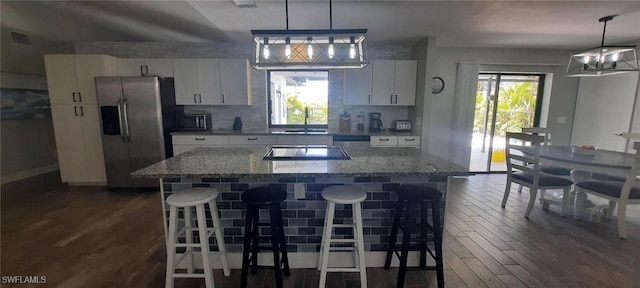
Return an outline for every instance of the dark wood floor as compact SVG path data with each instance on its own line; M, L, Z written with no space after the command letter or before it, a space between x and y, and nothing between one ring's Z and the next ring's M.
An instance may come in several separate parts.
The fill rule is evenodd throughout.
M445 244L446 277L447 287L640 287L640 216L637 209L630 211L629 240L619 240L614 222L590 223L559 217L557 207L545 212L537 205L528 221L522 217L528 195L526 191L521 194L513 191L506 209L499 208L505 175L479 175L465 179L455 179L448 198ZM3 198L1 209L1 275L46 276L47 283L43 285L2 285L2 287L160 287L164 285L165 255L160 203L158 193L138 193L108 192L101 188L70 187L47 192L37 193L35 197L12 197L10 202ZM319 273L314 269L295 269L285 281L285 287L317 287ZM387 271L380 268L368 268L369 287L395 287L396 270ZM413 271L408 273L406 287L435 287L434 272ZM359 287L358 275L352 273L330 273L327 287ZM262 270L250 279L250 287L275 287L271 271ZM231 277L224 277L221 271L215 271L216 287L239 287L239 270L234 270ZM176 287L205 287L201 279L177 280Z

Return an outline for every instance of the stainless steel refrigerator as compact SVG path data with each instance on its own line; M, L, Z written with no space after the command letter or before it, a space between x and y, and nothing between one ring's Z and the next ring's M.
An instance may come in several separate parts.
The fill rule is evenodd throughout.
M175 105L175 92L172 78L163 79L156 77L96 77L96 89L102 126L102 139L106 168L108 188L160 187L157 179L133 179L128 175L134 171L158 162L172 156L171 138L170 133L175 131L175 116L178 112L179 107Z

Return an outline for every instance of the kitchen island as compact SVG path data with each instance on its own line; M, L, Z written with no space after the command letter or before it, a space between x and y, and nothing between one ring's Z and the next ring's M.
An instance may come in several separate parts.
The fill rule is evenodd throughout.
M220 192L217 202L231 267L239 268L241 264L245 207L239 198L243 190L261 186L277 186L287 190L288 196L283 205L283 214L291 267L298 268L311 268L316 266L324 221L326 202L321 196L321 191L329 185L342 184L356 185L367 193L367 198L363 203L363 224L367 266L382 266L392 223L393 210L396 205L394 189L404 183L422 183L439 189L445 195L441 210L444 214L449 177L469 175L467 169L415 148L395 148L373 147L346 149L351 160L329 160L269 161L262 158L269 151L269 146L253 146L249 147L232 147L198 148L173 157L132 173L132 177L160 179L166 231L169 208L164 206L164 200L169 195L191 187L211 187ZM349 223L351 215L350 207L338 204L335 213L336 223ZM294 183L304 183L304 198L296 199L294 192ZM352 235L351 229L337 228L336 234L347 238ZM336 261L344 261L347 266L354 257L341 257ZM266 253L260 260L268 261L269 257Z

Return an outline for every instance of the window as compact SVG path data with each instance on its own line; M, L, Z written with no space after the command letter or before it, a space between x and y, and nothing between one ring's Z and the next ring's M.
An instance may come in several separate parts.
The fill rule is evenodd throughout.
M326 128L328 124L328 70L269 70L267 73L267 79L269 95L269 127L302 127L305 123L305 115L308 115L307 120L308 127L313 127ZM308 114L304 112L308 110Z

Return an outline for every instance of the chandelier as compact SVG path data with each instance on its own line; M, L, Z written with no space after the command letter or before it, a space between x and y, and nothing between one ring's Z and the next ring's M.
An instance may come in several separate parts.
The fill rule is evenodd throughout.
M329 23L330 29L314 30L289 30L288 9L288 0L285 2L286 20L286 30L251 30L254 42L252 65L257 69L293 69L316 68L364 68L369 63L365 60L364 49L367 29L332 29L332 1L329 0Z
M599 18L599 22L604 22L604 26L602 36L601 46L579 53L571 55L568 67L566 72L567 76L600 76L616 74L633 71L639 71L636 53L635 46L604 46L604 41L607 22L613 19L616 15Z

